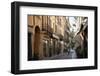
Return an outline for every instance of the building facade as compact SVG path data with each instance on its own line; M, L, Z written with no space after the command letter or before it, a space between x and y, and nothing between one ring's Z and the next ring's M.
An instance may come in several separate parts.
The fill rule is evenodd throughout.
M65 36L66 38L67 36L66 31L67 25L67 23L68 25L67 20L65 16L49 16L43 15L45 16L35 15L28 15L28 60L40 60L54 56L59 54L64 53L65 45L67 44Z

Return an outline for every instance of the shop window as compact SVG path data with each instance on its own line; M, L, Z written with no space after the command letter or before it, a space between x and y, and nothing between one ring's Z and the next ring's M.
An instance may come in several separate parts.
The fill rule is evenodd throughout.
M45 57L47 57L46 50L47 52L47 43L44 39L43 41L43 52Z
M43 40L43 52L45 57L48 57L50 52L49 51L49 44L48 40Z

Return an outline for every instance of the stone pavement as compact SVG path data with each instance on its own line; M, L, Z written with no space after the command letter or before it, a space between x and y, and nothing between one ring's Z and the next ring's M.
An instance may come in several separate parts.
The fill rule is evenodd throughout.
M62 54L56 55L52 57L45 58L44 60L48 60L61 59L76 59L77 57L76 51L71 49L70 50L70 51Z

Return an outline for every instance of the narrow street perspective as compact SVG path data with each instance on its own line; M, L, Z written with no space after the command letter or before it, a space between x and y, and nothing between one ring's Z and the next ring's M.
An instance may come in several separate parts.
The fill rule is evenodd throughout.
M88 58L88 17L74 16L60 16L44 15L29 15L27 16L28 22L28 59L29 61L34 60L47 60L64 59L79 59Z

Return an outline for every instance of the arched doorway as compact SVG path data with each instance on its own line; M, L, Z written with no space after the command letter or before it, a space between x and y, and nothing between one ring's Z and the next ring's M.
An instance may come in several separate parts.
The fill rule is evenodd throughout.
M37 60L39 59L39 54L40 42L40 30L38 26L36 26L35 29L34 42L34 59Z

